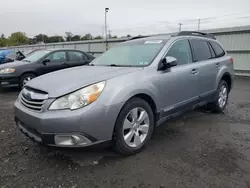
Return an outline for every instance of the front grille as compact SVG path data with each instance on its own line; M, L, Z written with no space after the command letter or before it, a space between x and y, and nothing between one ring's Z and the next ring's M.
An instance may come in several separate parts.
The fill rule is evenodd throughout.
M20 101L22 105L29 109L36 111L41 111L45 103L47 98L48 98L48 94L42 93L43 92L38 92L35 90L28 89L24 88L20 96Z

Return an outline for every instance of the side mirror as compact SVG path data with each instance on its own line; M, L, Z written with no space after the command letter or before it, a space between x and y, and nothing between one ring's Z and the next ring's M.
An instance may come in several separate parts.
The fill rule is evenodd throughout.
M171 56L168 56L164 58L164 60L163 58L159 64L159 68L160 70L164 70L170 68L174 66L177 66L177 59Z
M45 59L41 62L45 65L50 62L50 59Z

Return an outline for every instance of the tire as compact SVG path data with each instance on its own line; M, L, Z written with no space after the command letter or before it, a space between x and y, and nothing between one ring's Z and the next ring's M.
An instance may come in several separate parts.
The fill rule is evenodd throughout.
M223 112L223 111L225 108L227 104L228 100L229 89L228 86L227 82L223 80L221 80L218 86L216 93L215 101L209 104L208 105L212 112L219 113ZM225 88L226 89L225 96L223 95L223 99L222 98L222 97L219 97L223 94L221 92L223 92L222 89L225 90L222 88ZM222 101L224 102L219 102L220 100L224 100Z
M32 73L28 73L26 74L25 74L21 77L19 85L20 89L22 89L25 85L27 82L26 83L24 82L28 80L26 79L30 79L30 80L36 77L36 75Z
M126 103L118 116L115 127L113 141L113 148L119 153L123 155L133 155L141 151L147 143L151 138L153 132L154 126L154 115L152 110L150 106L146 101L139 98L133 98ZM137 116L137 118L133 117Z

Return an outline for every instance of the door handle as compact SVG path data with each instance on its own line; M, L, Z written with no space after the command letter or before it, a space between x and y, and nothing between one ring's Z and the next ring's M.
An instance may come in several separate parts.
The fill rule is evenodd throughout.
M198 69L192 69L191 74L196 75L199 73Z
M219 68L220 67L220 63L216 63L216 67Z

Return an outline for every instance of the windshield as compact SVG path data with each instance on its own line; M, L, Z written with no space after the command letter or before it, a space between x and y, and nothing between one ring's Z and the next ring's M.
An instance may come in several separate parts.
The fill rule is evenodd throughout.
M21 61L31 62L34 62L40 59L47 54L51 52L48 50L40 50L42 51L38 51L33 53L26 58Z
M120 46L112 48L96 59L90 64L96 65L105 66L127 66L144 67L150 65L163 46L164 45L162 41L160 40L154 41L156 40L153 41L145 41L138 43L139 42L135 43L129 44L131 43L124 44Z

